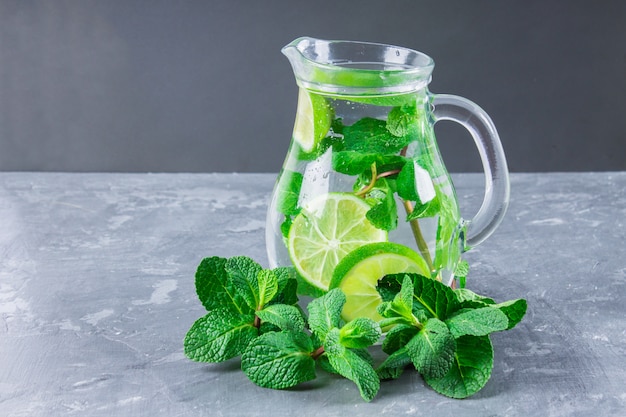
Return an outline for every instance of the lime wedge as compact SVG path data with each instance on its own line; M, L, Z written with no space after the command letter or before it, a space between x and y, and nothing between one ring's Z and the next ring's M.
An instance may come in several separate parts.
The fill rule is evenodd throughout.
M383 319L375 310L382 300L376 288L378 281L386 275L405 272L416 273L430 277L429 268L425 260L418 253L407 247L396 243L384 242L369 244L358 248L343 258L336 268L329 287L334 288L338 287L346 294L346 302L342 311L342 317L346 322L358 317L367 317L377 321Z
M361 246L375 242L383 242L387 240L387 232L373 226L366 218L366 213L371 207L364 200L349 193L337 193L321 194L309 202L294 219L288 234L288 249L293 265L305 281L315 287L324 291L328 290L330 281L336 266L348 253Z
M309 92L301 87L299 92L296 118L293 133L294 140L298 143L303 151L307 153L313 151L324 137L326 137L331 125L333 117L333 112L331 107L324 96Z

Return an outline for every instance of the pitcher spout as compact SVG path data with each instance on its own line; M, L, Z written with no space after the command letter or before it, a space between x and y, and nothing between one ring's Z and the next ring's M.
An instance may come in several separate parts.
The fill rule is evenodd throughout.
M312 43L315 39L308 37L301 37L296 39L287 45L283 47L281 51L289 60L293 66L294 61L303 57L303 55L300 48L306 48L306 44Z

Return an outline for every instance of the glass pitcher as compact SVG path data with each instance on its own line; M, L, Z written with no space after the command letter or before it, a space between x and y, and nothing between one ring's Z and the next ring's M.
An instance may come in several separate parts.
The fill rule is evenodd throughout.
M270 267L294 265L300 277L299 290L302 294L318 295L338 286L348 293L365 294L361 300L352 296L354 314L368 316L366 304L377 303L376 283L384 275L403 272L416 272L452 285L462 253L479 244L491 234L502 219L508 204L509 188L507 165L497 132L489 116L475 104L459 96L432 94L427 89L435 62L425 54L405 48L374 43L321 40L305 37L294 41L282 49L292 65L299 89L298 103L292 140L273 192L267 216L266 243ZM471 220L464 220L460 215L453 185L440 155L433 129L438 120L454 120L469 130L478 148L485 172L486 190L481 208Z

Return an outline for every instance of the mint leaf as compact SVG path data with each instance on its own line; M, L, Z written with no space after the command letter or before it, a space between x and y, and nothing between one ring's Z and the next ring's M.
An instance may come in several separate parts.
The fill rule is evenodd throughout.
M281 223L280 228L281 233L284 238L287 238L292 224L293 220L291 216L286 215L284 221Z
M267 322L272 324L283 330L304 330L305 324L305 320L300 309L294 305L276 304L267 306L261 310L256 312L256 314L262 322Z
M374 200L375 202L374 206L366 213L366 218L376 227L382 230L389 231L397 229L398 219L396 204L393 192L388 187L380 188L377 187L371 192L368 201ZM387 184L382 179L377 182L383 182L383 186Z
M369 318L361 317L350 321L340 329L340 343L347 348L365 348L372 345L378 341L382 334L379 324Z
M252 312L253 310L247 306L241 296L236 290L235 286L228 276L226 269L227 259L218 257L210 257L202 260L195 274L195 285L197 294L204 307L209 311L220 308L228 308L240 314L247 314Z
M509 323L506 329L508 330L513 328L521 321L525 314L527 309L527 303L525 299L517 299L493 305L492 307L497 308L501 311L507 316Z
M460 260L460 261L457 265L454 272L455 277L460 278L466 278L469 273L469 263L465 260Z
M508 318L503 312L496 308L490 307L484 307L476 309L462 309L447 320L445 322L453 336L456 338L466 335L481 336L487 335L493 332L501 331L507 329L509 322Z
M397 192L400 197L404 200L413 201L420 201L417 190L415 182L416 180L414 172L414 165L416 162L412 160L408 160L403 166L397 178Z
M427 321L422 329L407 343L406 348L408 354L415 367L423 376L435 377L442 377L448 372L453 361L455 349L455 340L445 323L436 318L432 318Z
M279 267L272 270L272 271L277 278L278 284L278 293L271 301L272 304L281 304L294 305L298 303L297 286L297 273L294 267Z
M457 300L461 303L461 307L464 308L471 306L485 306L491 304L495 304L495 301L493 299L479 295L466 288L460 288L454 290ZM476 304L466 303L467 301L474 302L479 302Z
M257 276L258 288L258 302L257 307L262 307L264 306L275 297L278 292L278 279L274 273L270 270L263 269L259 272Z
M454 356L453 364L447 374L439 378L427 376L424 376L425 382L438 393L454 398L466 398L478 392L487 382L490 378L493 366L493 350L491 342L488 336L462 336L456 340L456 352Z
M414 201L415 205L410 213L408 213L407 222L417 218L436 216L440 211L440 203L436 188L430 175L427 169L423 168L418 160L409 160L403 167L398 176L396 181L398 194L403 200Z
M460 308L459 304L452 289L439 281L416 274L408 274L413 278L414 292L414 306L417 305L430 315L441 320L446 320L449 316Z
M376 370L377 373L380 379L386 380L391 379L397 379L402 374L404 369L410 364L412 363L411 359L408 354L406 349L404 347L390 354Z
M258 275L262 268L258 263L247 257L243 256L228 258L225 268L237 291L243 298L249 307L254 311L259 305L259 290Z
M380 387L380 381L371 364L356 353L342 345L340 341L340 331L336 328L332 328L328 333L324 347L330 365L342 376L352 381L356 384L363 399L367 401L371 401L377 393Z
M311 356L313 345L308 335L304 332L284 331L280 332L272 332L264 334L252 341L242 356L241 367L250 380L261 387L277 389L284 389L315 378L315 362Z
M345 150L350 150L365 153L392 154L397 153L408 144L411 139L410 137L397 137L387 130L387 125L386 121L366 117L359 120L350 126L344 126L343 130Z
M491 307L499 310L507 316L508 322L507 330L508 330L514 327L521 321L525 314L527 309L527 303L525 299L520 299L512 300L497 304L493 299L475 293L467 289L455 289L454 291L456 296L460 303L461 308L471 308L476 309L484 307Z
M332 168L337 172L349 175L358 175L369 170L374 162L380 170L391 170L401 168L407 159L399 155L386 155L378 153L373 153L351 150L333 152L332 157Z
M384 318L380 323L381 327L385 327L390 325L397 324L418 325L419 321L413 314L413 297L414 291L412 282L410 276L406 275L405 274L400 291L395 295L393 300L389 302L382 302L377 308L377 312Z
M427 217L433 217L440 214L440 205L439 200L436 196L435 198L427 203L423 204L417 204L413 207L412 211L408 214L406 220L407 222L411 221L415 219Z
M309 312L309 326L312 332L314 332L321 341L324 342L330 330L334 328L338 328L340 323L340 316L344 303L345 305L346 298L343 292L339 288L335 288L323 296L315 299L310 302L307 307Z
M399 324L387 332L382 344L382 351L388 354L391 354L403 348L419 331L417 327L407 324Z
M399 106L394 108L389 112L386 124L387 130L395 136L400 137L408 136L413 137L417 136L418 132L418 125L417 110L415 105L409 105L407 106Z
M258 335L258 330L253 326L254 316L250 314L240 315L227 308L222 308L211 311L195 322L188 332L184 340L184 351L187 357L195 361L204 362L221 362L241 354L252 340Z
M303 174L294 171L284 170L281 174L277 185L279 192L275 193L277 198L276 205L278 211L286 215L297 215L300 210L298 206L299 197L303 180Z

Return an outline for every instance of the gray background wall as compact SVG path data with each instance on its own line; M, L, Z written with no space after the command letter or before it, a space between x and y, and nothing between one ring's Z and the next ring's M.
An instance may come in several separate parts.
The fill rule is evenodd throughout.
M50 0L46 1L0 0L0 170L107 171L228 171L275 172L281 167L290 138L296 106L296 86L288 63L279 48L301 35L333 39L352 39L390 43L421 50L435 58L436 66L430 89L434 92L460 94L478 103L491 115L499 130L512 171L626 170L626 1L472 1L364 0L264 1ZM481 166L469 136L458 126L437 124L438 141L450 171L479 171Z

